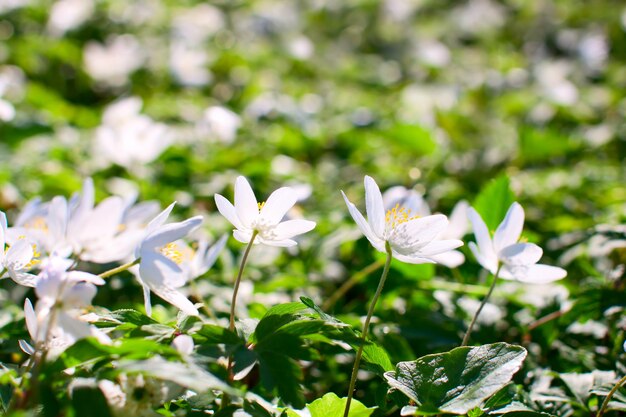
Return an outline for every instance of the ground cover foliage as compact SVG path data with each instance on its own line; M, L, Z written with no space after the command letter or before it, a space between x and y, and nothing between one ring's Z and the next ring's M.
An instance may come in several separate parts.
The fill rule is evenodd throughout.
M626 8L618 1L453 1L351 0L342 2L111 0L0 0L0 209L7 217L0 260L0 411L11 416L344 416L356 353L363 351L349 416L456 415L566 416L617 415L626 411L625 333L626 101ZM520 273L541 265L503 249L491 267L476 231L479 216L492 237L503 220L515 217L516 201L526 216L521 238L508 228L514 248L541 256L541 264L563 268L568 276L558 280ZM409 244L416 232L429 243L462 240L452 260ZM384 228L377 230L375 186L395 192L396 212L390 194L383 193ZM464 347L462 342L480 304L488 298ZM232 298L242 259L246 260L234 308ZM422 223L408 236L389 233ZM244 192L249 183L260 205ZM401 256L420 257L416 265ZM369 222L358 223L358 209Z

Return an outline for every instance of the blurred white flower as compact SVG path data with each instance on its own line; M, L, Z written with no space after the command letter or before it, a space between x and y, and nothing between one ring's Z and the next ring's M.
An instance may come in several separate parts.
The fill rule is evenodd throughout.
M301 219L282 221L286 213L293 207L297 200L297 194L291 187L283 187L276 190L270 195L266 202L258 203L253 191L248 182L242 175L236 179L234 194L235 202L234 206L225 198L219 194L215 194L215 202L220 213L236 228L233 233L234 238L243 243L249 243L253 234L257 233L254 244L262 243L270 246L289 247L297 244L292 238L311 230L316 226L315 222Z
M498 227L492 239L485 223L474 208L468 208L467 215L472 224L477 243L470 242L469 247L479 263L493 274L500 268L499 277L505 279L534 284L544 284L564 278L567 274L565 270L561 268L537 263L541 257L543 252L541 248L535 244L529 243L518 243L523 228L524 218L523 208L517 203L513 203L509 209L504 219Z
M0 211L0 279L7 273L12 280L21 285L34 287L37 280L36 276L27 272L35 265L39 262L38 259L34 258L36 254L33 248L34 244L24 238L17 240L6 249L7 220L4 212Z
M155 122L149 117L140 113L142 102L138 97L129 97L121 100L108 106L103 115L103 124L96 129L92 156L96 162L103 164L113 163L131 169L136 166L141 166L154 160L166 149L172 144L173 140L169 128L164 124Z
M176 336L172 342L172 346L183 356L190 356L193 352L194 346L194 342L191 336L184 334Z
M120 87L127 83L129 75L141 67L145 60L144 50L135 37L131 35L126 34L112 37L107 40L106 45L91 41L85 46L83 59L86 72L95 80L104 83L113 87Z
M151 315L150 290L188 315L198 316L198 310L178 289L187 283L187 276L181 266L184 255L174 242L184 237L202 224L202 217L198 216L176 223L164 224L175 204L173 203L151 221L146 228L145 237L136 250L136 258L140 259L139 270L139 278L144 290L144 297L146 313Z
M221 106L211 106L204 111L202 119L197 124L197 131L200 136L206 136L211 139L216 139L224 143L232 143L236 137L237 131L241 125L241 119L237 114L226 108Z
M440 235L444 232L448 225L446 216L439 214L422 217L417 215L398 203L391 209L385 210L383 199L379 188L371 177L365 176L364 180L366 204L367 221L352 202L351 203L342 191L343 197L354 220L361 231L375 248L381 252L386 252L385 245L389 243L394 257L403 262L418 264L423 263L436 263L434 256L447 252L461 246L463 242L455 239L447 240L440 239Z
M95 285L104 285L104 280L97 276L81 271L67 271L74 261L62 258L52 257L42 261L42 269L37 281L35 292L39 298L34 309L30 301L26 299L24 308L27 328L36 348L31 347L26 341L20 341L20 347L27 353L33 355L36 350L43 351L48 351L48 357L55 357L66 348L80 339L91 336L95 337L102 343L110 342L109 337L101 331L81 318L82 311L89 306L97 291Z
M60 0L55 2L51 9L47 25L47 30L54 36L61 36L66 32L78 27L91 17L94 11L95 7L93 0Z
M211 82L212 75L208 68L209 61L207 53L203 48L190 45L183 42L173 42L170 48L170 57L169 61L170 69L173 75L180 84L187 86L204 86Z

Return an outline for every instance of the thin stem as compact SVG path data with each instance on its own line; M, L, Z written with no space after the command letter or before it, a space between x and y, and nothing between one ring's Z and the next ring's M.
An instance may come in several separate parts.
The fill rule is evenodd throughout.
M248 256L253 245L255 239L258 233L255 229L252 234L251 238L243 254L235 284L231 302L229 329L231 331L235 331L235 313L236 301L237 295L243 272Z
M142 258L138 258L133 261L128 263L112 269L104 272L98 275L99 277L103 278L107 278L111 276L127 270L133 266L139 264Z
M625 376L621 378L611 390L608 394L603 402L601 407L596 416L597 417L602 417L606 411L608 407L610 401L613 396L617 391L626 381L626 376Z
M465 346L467 345L473 328L479 315L481 312L487 301L491 295L496 285L501 266L500 263L497 269L492 283L487 294L481 303L472 320L466 332L462 342L461 346Z
M3 268L0 272L0 279L8 270L7 268Z
M375 294L370 304L369 308L363 328L361 338L361 343L357 351L351 377L346 405L344 412L344 417L348 417L357 377L364 346L366 343L370 321L374 311L377 302L382 292L383 287L387 277L392 258L391 246L387 241L385 245L387 256L383 271Z
M335 303L341 298L355 285L360 282L363 278L367 276L385 264L383 260L377 260L356 273L350 278L346 281L328 298L326 302L323 303L322 308L325 312L331 310Z

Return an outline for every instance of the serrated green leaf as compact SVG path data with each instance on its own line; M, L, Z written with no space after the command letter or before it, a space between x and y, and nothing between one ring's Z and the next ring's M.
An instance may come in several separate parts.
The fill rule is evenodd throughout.
M300 384L302 379L302 371L298 363L284 354L266 351L259 353L259 360L261 376L261 380L265 387L270 390L277 389L278 393L283 401L297 409L302 409L305 405L304 396L302 388Z
M307 404L307 408L310 412L312 417L343 417L346 404L347 398L340 398L333 392L325 394L322 398L317 399L311 403ZM360 402L353 399L351 402L350 409L348 417L369 417L376 409L376 407L368 408Z
M515 196L510 187L509 180L505 175L501 175L487 184L478 195L474 201L473 206L481 216L490 231L494 231L504 218L509 207L515 200Z
M524 347L500 343L473 347L460 347L444 353L428 355L411 362L400 362L396 367L395 372L388 372L384 374L390 386L402 392L416 403L418 414L423 415L446 413L465 414L480 404L507 384L519 369L527 353Z

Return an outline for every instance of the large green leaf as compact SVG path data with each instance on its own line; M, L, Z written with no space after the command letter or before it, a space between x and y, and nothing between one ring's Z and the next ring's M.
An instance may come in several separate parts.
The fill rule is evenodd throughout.
M501 175L486 185L480 192L474 201L473 206L479 213L486 224L489 230L495 230L499 224L504 218L509 207L515 200L515 196L510 188L509 179L505 175Z
M343 417L347 399L345 398L340 398L334 393L327 393L322 397L306 405L311 414L311 417ZM360 402L353 399L351 402L350 409L348 417L368 417L375 411L376 407L368 408Z
M507 384L519 369L527 353L523 347L504 343L498 343L474 347L460 347L447 352L428 355L411 362L399 362L395 371L384 373L389 385L403 393L416 403L415 413L419 415L441 414L442 413L465 414L479 405Z

